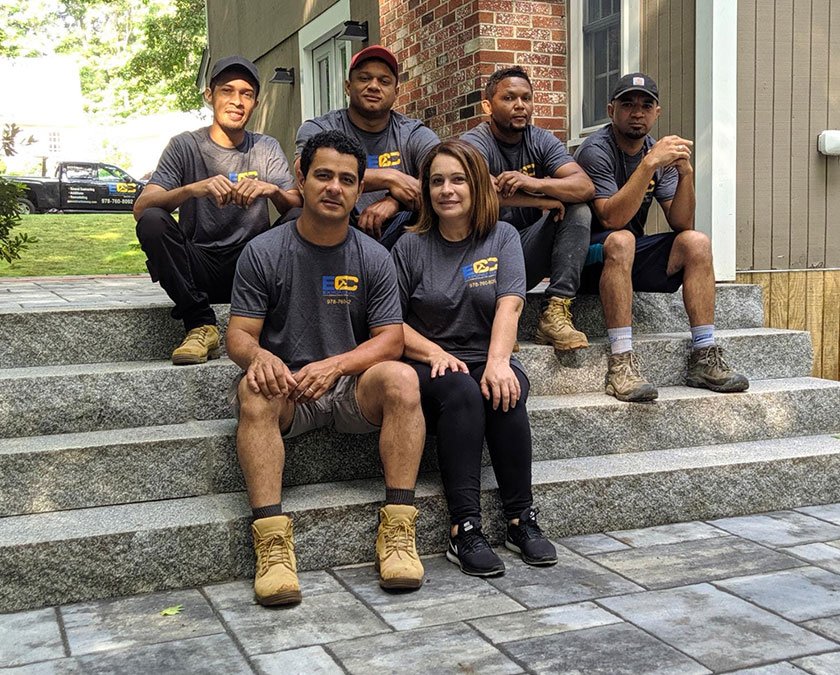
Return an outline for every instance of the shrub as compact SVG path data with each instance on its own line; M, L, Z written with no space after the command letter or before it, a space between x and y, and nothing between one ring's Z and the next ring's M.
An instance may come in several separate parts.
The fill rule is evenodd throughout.
M0 178L0 257L8 263L20 258L20 252L26 249L30 243L35 243L35 239L31 238L25 233L16 233L13 237L11 230L20 223L21 217L19 212L18 199L24 195L23 185Z

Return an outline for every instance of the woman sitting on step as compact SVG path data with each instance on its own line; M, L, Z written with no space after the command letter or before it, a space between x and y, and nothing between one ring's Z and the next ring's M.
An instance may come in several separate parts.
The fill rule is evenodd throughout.
M419 220L397 243L392 252L396 265L404 318L405 355L419 375L422 404L429 432L436 435L439 464L451 521L447 558L471 576L503 575L505 567L482 533L480 507L480 476L483 441L486 437L507 524L505 546L521 555L526 564L549 565L556 563L556 551L537 525L532 501L531 478L532 453L530 424L526 407L529 382L519 362L512 354L526 290L524 260L518 233L509 223L497 222L500 206L484 159L468 144L454 139L440 144L430 152L421 171L422 202Z

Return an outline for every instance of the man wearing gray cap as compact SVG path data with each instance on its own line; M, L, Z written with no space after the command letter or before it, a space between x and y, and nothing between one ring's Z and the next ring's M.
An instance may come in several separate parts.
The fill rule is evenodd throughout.
M246 243L270 227L268 200L272 202L281 215L301 202L288 162L278 142L273 138L245 130L246 126L258 104L260 81L256 65L241 56L231 56L219 60L213 66L204 99L214 112L211 126L174 136L164 151L156 169L134 206L137 237L148 259L147 266L153 281L158 281L175 304L171 316L184 322L186 337L171 355L174 365L198 364L217 356L220 348L220 337L211 303L228 303L237 261ZM171 215L177 208L180 214L177 221Z
M576 153L576 159L595 184L595 196L591 204L594 217L589 250L581 281L581 292L600 293L610 345L605 392L623 401L651 401L659 395L656 387L641 376L638 360L632 349L632 295L634 291L673 293L683 286L683 299L691 328L691 344L686 384L722 392L745 391L749 385L747 378L729 368L715 339L714 319L715 281L709 237L695 230L695 197L691 156L693 142L672 134L657 141L648 134L661 113L658 88L654 80L644 73L631 73L619 78L606 109L611 122L586 138ZM673 232L646 235L644 229L648 211L655 197Z

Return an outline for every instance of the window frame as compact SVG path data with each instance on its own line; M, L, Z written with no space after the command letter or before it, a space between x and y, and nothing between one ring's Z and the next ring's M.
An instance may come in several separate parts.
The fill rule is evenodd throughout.
M335 36L342 30L345 21L350 21L350 7L349 0L340 0L301 28L298 32L299 56L300 70L299 79L301 90L301 111L303 120L308 120L326 111L317 112L316 97L320 96L320 83L316 69L318 52L331 51L329 64L335 68L329 79L336 88L330 92L330 109L346 106L343 88L346 72L341 72L341 50L345 50L348 65L353 52L353 42L335 40ZM324 47L328 43L332 43L332 49Z
M569 23L570 27L569 62L570 79L569 108L570 129L568 147L573 148L580 144L584 137L604 126L600 124L583 126L583 93L585 77L584 69L583 32L584 3L589 0L569 0ZM620 0L620 75L638 71L640 67L640 22L641 0Z

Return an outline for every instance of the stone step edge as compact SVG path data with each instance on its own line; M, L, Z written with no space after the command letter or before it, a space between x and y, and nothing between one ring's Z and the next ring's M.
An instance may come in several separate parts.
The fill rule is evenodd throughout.
M172 309L172 302L166 297L159 300L155 300L144 303L136 303L127 304L123 302L115 301L93 305L80 304L76 305L52 305L24 308L0 308L0 315L9 314L35 314L88 312L95 313L108 312L117 309L130 311L135 310L164 309L168 311ZM529 301L541 299L548 286L548 282L544 281L527 291L526 295ZM731 293L749 287L757 288L757 284L749 284L718 281L716 285L716 291L723 289L734 289ZM214 303L212 307L223 311L229 307L229 303ZM633 295L660 295L655 293L646 293L638 292Z
M108 361L89 363L42 365L27 367L0 368L0 379L20 379L30 377L57 377L110 372L118 373L142 370L178 369L186 374L196 373L199 369L232 367L236 365L226 356L195 366L174 366L166 359L124 361ZM716 331L716 335L724 344L727 339L740 338L760 338L768 336L789 335L806 335L807 331L763 327L753 328L725 329ZM648 344L660 342L664 344L675 341L688 341L691 335L686 332L671 332L641 334L634 336L633 340ZM540 345L527 341L520 341L521 351L543 351L554 350L550 345ZM595 337L590 340L590 349L597 348L607 349L608 341L606 337Z
M820 435L643 452L533 462L533 485L536 491L547 486L563 490L561 486L605 479L616 480L632 476L652 476L714 468L744 466L787 460L840 455L840 438L835 435ZM238 492L167 500L0 518L0 549L137 532L145 532L197 526L248 518L250 514L245 493ZM380 504L384 496L384 485L381 478L287 487L283 496L284 506L293 514ZM417 481L416 496L419 503L429 499L443 499L442 487L436 474L422 474ZM491 467L482 467L482 493L492 492L498 487Z
M117 447L121 445L134 445L139 442L190 439L203 439L220 435L232 435L235 429L236 419L228 419L196 420L175 424L157 425L20 437L0 438L0 458L6 455L92 449L99 447ZM812 377L753 380L745 393L725 394L684 386L669 386L659 388L659 402L690 400L702 400L728 396L742 398L795 391L833 389L840 388L840 382ZM544 412L559 408L635 408L649 410L658 403L626 403L600 392L578 392L580 393L535 396L529 397L529 411L534 412Z

